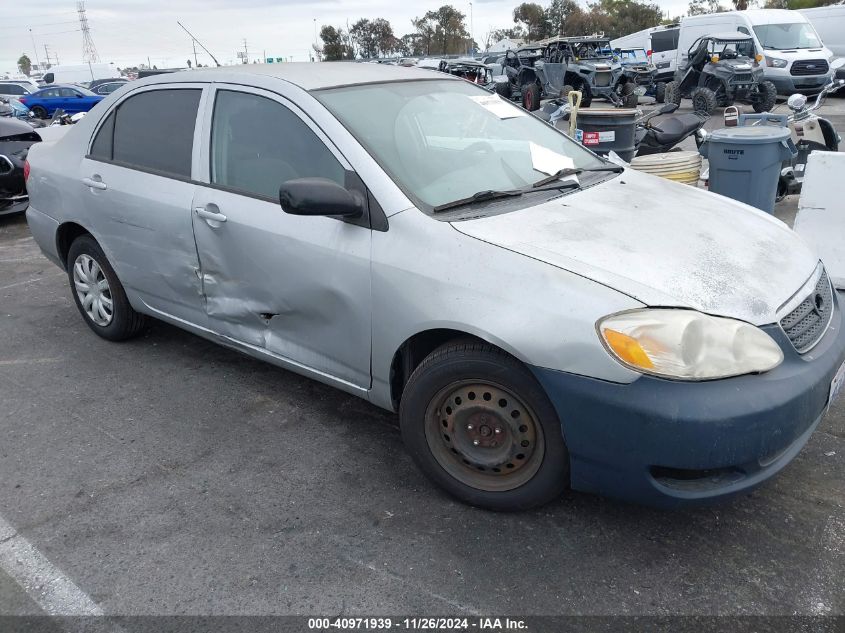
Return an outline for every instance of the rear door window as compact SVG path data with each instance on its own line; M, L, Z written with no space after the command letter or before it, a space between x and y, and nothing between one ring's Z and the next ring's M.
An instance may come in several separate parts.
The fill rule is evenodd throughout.
M153 172L165 176L190 179L194 135L201 89L187 88L183 89L166 89L146 91L126 99L112 112L101 127L92 145L90 156L102 160L112 160L125 166Z

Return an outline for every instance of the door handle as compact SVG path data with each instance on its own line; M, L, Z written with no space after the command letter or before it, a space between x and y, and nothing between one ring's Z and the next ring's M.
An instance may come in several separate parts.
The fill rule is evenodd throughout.
M95 175L93 178L83 178L82 181L83 184L93 189L101 190L105 190L109 187L100 179L100 177Z
M217 209L216 205L209 205L206 207L195 207L194 210L198 217L211 221L222 222L226 222L227 216L221 213Z

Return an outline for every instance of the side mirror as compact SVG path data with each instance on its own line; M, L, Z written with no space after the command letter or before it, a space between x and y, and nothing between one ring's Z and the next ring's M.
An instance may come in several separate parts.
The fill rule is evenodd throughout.
M845 65L845 58L838 58L830 64L830 68L834 70L837 70Z
M283 211L289 214L307 216L336 216L352 218L361 216L363 212L363 205L352 193L332 180L321 178L302 178L290 180L282 184L279 191L279 200Z
M84 95L77 93L76 96L78 98L83 98L84 96Z
M661 114L668 114L673 112L677 110L679 106L675 103L666 103L660 107L659 112Z

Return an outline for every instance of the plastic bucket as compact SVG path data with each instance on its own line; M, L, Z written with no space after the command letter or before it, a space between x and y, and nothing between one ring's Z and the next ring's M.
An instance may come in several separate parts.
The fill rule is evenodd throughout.
M637 109L582 109L577 112L577 120L576 139L589 149L601 155L605 155L612 150L625 161L630 161L634 156L636 148L635 143L635 126L638 113Z
M773 214L778 181L782 162L795 156L797 151L790 137L789 128L763 125L759 126L742 126L717 130L710 134L707 141L698 151L709 160L709 182L711 191L748 204Z
M650 155L633 158L630 162L631 167L636 170L685 184L697 186L700 176L702 159L698 152L690 151L677 151Z

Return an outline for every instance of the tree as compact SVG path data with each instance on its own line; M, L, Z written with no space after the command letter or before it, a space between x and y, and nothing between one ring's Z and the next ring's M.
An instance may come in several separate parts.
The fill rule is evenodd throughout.
M29 57L25 53L20 56L17 62L17 65L20 71L27 76L29 76L31 72L32 68L32 63Z
M516 7L513 11L513 17L514 23L523 24L527 32L527 36L529 40L534 41L547 37L548 31L548 25L546 21L546 12L540 4L524 2Z
M566 21L570 15L580 10L578 3L574 0L552 0L551 4L545 9L545 21L548 31L548 36L560 35L564 35Z
M402 37L402 50L406 51L410 49L418 50L420 55L439 55L464 53L475 44L470 41L470 36L466 29L465 15L450 5L445 5L434 11L429 11L421 17L417 17L411 20L416 32Z
M718 0L690 0L688 7L687 15L692 16L705 14L726 12L728 9L720 4Z
M356 52L359 56L365 59L373 58L378 56L378 47L372 23L369 19L362 18L353 24L349 32L355 46Z
M512 28L491 30L485 37L486 48L489 50L490 46L504 39L517 40L527 39L527 34L523 27L519 25Z
M657 4L649 4L635 0L599 0L597 4L591 6L591 12L596 12L606 17L605 36L613 38L661 24L662 19L662 11Z
M415 18L411 20L412 24L416 30L413 35L419 50L418 54L427 56L432 54L432 48L435 30L435 24L429 16L430 12L423 16Z
M329 25L322 25L320 32L320 37L323 42L322 54L324 61L336 61L346 59L354 59L354 53L349 36L340 28L336 28Z

